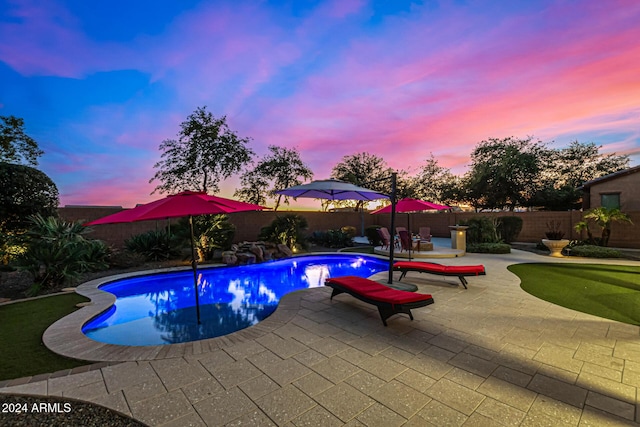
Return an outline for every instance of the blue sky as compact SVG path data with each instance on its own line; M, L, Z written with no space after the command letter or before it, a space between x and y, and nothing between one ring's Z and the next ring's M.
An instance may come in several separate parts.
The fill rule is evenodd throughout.
M320 1L170 1L150 2L10 1L0 0L0 114L25 118L26 129L45 151L40 166L59 187L62 204L132 205L151 200L153 164L159 160L159 143L176 136L181 122L198 107L206 105L215 116L226 115L231 128L241 136L252 138L251 147L262 156L269 144L297 148L318 179L326 178L343 156L365 151L384 157L391 167L416 171L431 154L456 174L465 173L473 147L483 139L532 135L557 148L576 140L602 145L602 151L630 155L635 166L640 158L640 43L640 2L627 0L597 1L372 1L350 0ZM236 177L221 184L221 196L230 197L239 184Z

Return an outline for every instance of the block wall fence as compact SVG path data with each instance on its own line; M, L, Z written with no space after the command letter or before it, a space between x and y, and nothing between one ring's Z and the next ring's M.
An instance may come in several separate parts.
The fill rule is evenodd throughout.
M523 218L523 228L516 241L521 242L539 242L545 235L549 221L560 222L565 238L574 240L586 238L586 235L581 235L574 230L574 225L582 219L582 211L539 211L537 212L493 212L489 213L459 212L416 213L409 214L396 213L396 222L397 226L406 226L411 220L411 230L417 232L420 226L431 226L431 234L436 237L450 237L449 226L476 216L496 217L513 215ZM379 225L389 227L391 214L372 214L356 212L271 211L257 212L236 213L229 215L230 220L236 227L235 242L256 240L261 228L271 223L277 216L293 213L305 216L309 225L309 231L335 229L345 226L354 226L360 235L362 226ZM91 238L100 239L115 247L122 247L125 240L131 236L155 229L160 229L169 224L167 220L93 226ZM609 246L614 247L640 249L640 212L628 212L634 224L613 223ZM71 221L83 220L90 221L123 210L119 207L74 206L59 208L59 213L62 218ZM599 236L599 229L594 226L594 234ZM170 223L175 224L178 220L173 218Z

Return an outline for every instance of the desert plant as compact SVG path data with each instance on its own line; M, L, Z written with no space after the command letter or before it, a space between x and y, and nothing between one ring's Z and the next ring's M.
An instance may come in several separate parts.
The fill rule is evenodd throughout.
M295 214L282 215L275 218L270 225L262 228L258 239L270 242L283 244L292 249L297 246L306 247L307 245L304 233L308 226L307 220L303 216Z
M612 222L623 222L633 224L629 216L616 208L596 207L584 213L582 221L578 222L574 227L578 232L585 230L587 233L589 242L593 244L598 244L607 247L610 238ZM599 239L595 238L589 226L589 220L594 221L601 229L601 235Z
M194 244L200 261L209 260L213 258L214 251L217 249L228 250L233 242L236 228L229 220L229 216L222 214L217 214L213 215L201 215L193 217L194 227ZM190 232L188 218L183 218L170 230L185 241L190 240Z
M547 227L547 231L545 232L545 236L550 240L561 240L564 236L565 233L561 230L561 222L559 221L552 220L546 223Z
M27 241L25 250L18 261L18 267L32 275L34 284L28 293L33 296L43 289L52 289L73 281L83 272L108 268L107 259L110 251L104 242L97 240L86 240L83 236L91 230L83 226L81 222L68 222L55 217L43 217L39 214L30 217L31 226L25 234Z
M178 258L181 253L181 249L183 240L174 234L170 234L163 230L152 230L147 232L135 235L125 241L125 246L129 251L143 255L147 261L158 261Z
M473 217L465 221L462 221L461 224L469 227L466 234L467 240L467 245L478 243L499 243L500 239L497 233L496 224L497 226L497 220L484 216L479 216L477 217Z
M509 243L513 242L518 236L522 229L523 223L522 218L514 216L504 216L498 218L497 232L504 242Z

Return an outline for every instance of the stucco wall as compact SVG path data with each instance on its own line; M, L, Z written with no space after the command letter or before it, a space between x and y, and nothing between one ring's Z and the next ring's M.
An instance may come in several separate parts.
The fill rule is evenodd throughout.
M520 212L512 214L507 212L487 213L451 213L447 212L406 214L398 213L396 219L396 225L406 227L409 216L412 231L417 232L420 226L429 226L433 235L437 237L450 237L449 226L478 215L497 217L509 215L520 216L523 220L523 228L517 240L523 242L537 242L544 237L549 221L559 221L567 239L580 239L587 236L580 236L573 228L576 223L581 220L582 211L564 211L562 212ZM309 224L309 231L335 229L345 226L354 226L360 234L362 220L365 227L375 224L390 227L390 214L372 215L368 213L362 215L357 212L264 212L237 212L229 216L232 223L236 225L235 241L256 240L261 228L271 223L276 216L291 213L295 213L305 216ZM164 228L168 221L148 221L136 223L114 224L95 226L91 237L103 240L116 247L122 247L124 240L133 235L157 228ZM613 225L610 246L625 248L640 248L640 209L634 212L624 211L630 214L634 225L617 223ZM68 220L93 220L121 210L116 207L90 207L66 207L59 210L62 217Z
M624 212L640 211L640 172L636 172L599 183L594 183L590 188L589 194L590 198L590 207L592 208L601 206L601 194L620 193L620 198L621 210Z

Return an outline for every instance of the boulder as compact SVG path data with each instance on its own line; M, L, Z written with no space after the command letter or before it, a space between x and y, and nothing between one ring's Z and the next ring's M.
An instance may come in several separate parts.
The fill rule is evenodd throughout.
M287 257L293 256L293 253L289 247L283 244L278 244L277 247L278 251L282 254Z

